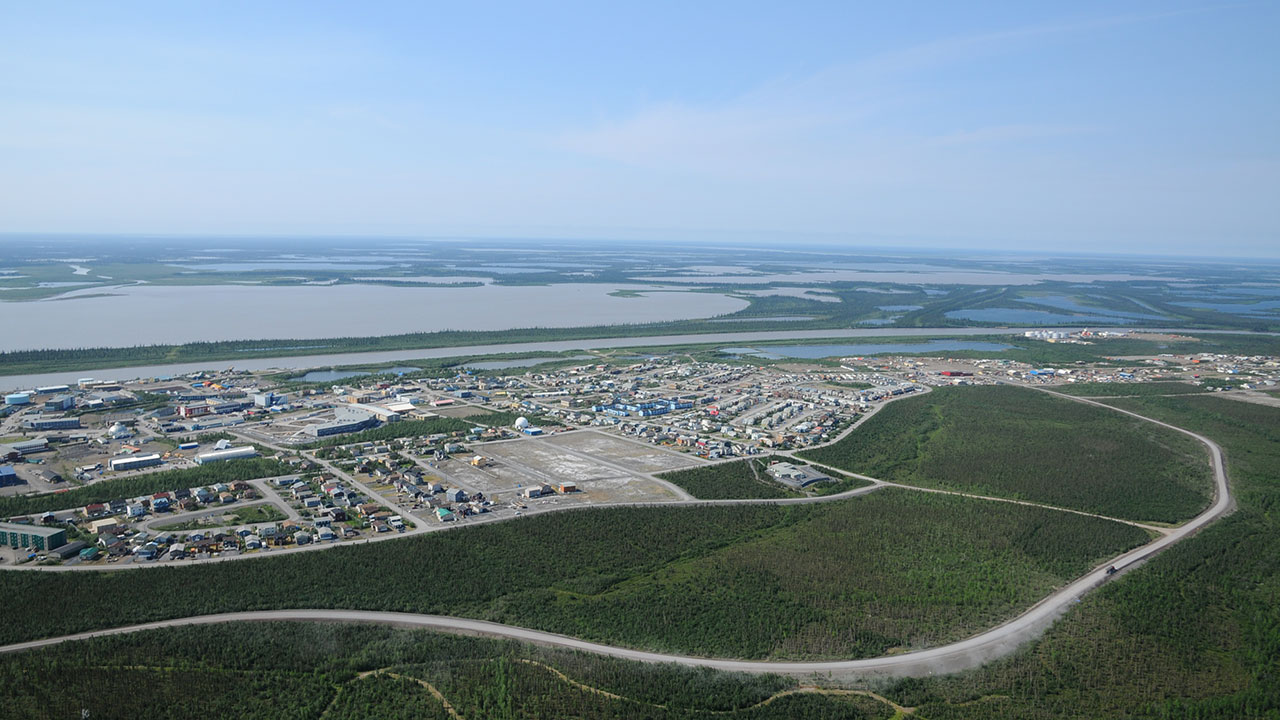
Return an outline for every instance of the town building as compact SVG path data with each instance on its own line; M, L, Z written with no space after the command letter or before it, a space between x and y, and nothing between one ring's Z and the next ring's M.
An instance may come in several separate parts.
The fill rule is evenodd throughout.
M66 531L62 528L49 527L0 522L0 544L19 548L30 547L38 551L52 550L66 544Z

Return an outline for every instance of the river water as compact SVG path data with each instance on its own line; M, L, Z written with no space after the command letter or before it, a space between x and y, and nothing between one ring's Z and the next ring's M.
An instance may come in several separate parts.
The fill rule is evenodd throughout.
M748 343L766 340L798 340L871 337L922 337L989 335L1019 333L1027 329L961 328L862 328L847 329L742 332L550 341L404 350L201 362L23 375L0 376L0 389L28 389L41 386L75 383L80 378L119 381L141 378L164 377L209 370L233 368L244 370L297 370L345 365L408 361L424 359L523 352L543 352L708 343Z
M22 375L0 376L0 391L18 390L50 385L71 384L82 378L116 381L178 375L208 370L219 370L233 367L242 370L297 370L372 363L401 362L423 359L524 352L555 352L617 348L716 343L749 343L770 340L802 340L877 337L959 337L981 335L1020 335L1029 330L1079 330L1078 326L1001 328L981 327L959 328L874 328L713 333L709 334L673 335L515 343L358 353L346 353L160 365ZM1143 332L1186 334L1206 331L1182 328L1143 328ZM1216 334L1280 336L1280 333L1253 333L1248 331L1218 330Z

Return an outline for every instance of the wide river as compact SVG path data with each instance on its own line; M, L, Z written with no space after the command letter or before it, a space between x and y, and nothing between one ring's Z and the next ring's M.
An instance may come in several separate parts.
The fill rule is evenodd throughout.
M741 332L568 340L354 353L345 353L159 365L22 375L0 376L0 390L31 389L35 387L74 383L81 378L116 381L179 375L201 371L234 368L244 370L299 370L347 365L393 362L406 362L421 359L522 352L550 352L705 343L748 343L766 340L801 340L874 337L931 337L989 335L1020 333L1029 328L1008 329L980 328L861 328L845 329Z

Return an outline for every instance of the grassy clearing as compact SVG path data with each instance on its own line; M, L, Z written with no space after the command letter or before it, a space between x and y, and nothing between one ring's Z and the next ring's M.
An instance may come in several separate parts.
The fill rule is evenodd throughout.
M1191 518L1209 504L1212 486L1206 451L1191 438L1134 418L1027 389L1003 386L950 387L886 405L860 428L836 444L799 453L807 459L894 482L1034 501L1126 519L1175 522Z
M206 527L274 522L286 519L286 515L271 503L263 503L226 511L226 513L209 515L205 518L157 526L156 530L169 531L186 531Z
M539 516L379 544L221 564L108 573L0 573L0 592L13 599L0 639L7 642L164 618L235 610L296 607L338 607L438 613L483 618L601 641L666 651L741 657L862 657L882 654L893 648L929 646L955 640L1002 621L1105 558L1146 541L1147 533L1128 525L1055 511L891 488L853 499L818 505L595 509ZM440 579L440 557L467 571L466 583Z

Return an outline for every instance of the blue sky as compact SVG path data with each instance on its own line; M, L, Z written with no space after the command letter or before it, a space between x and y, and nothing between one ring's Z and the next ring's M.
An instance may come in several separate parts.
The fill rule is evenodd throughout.
M1147 2L1001 3L657 3L502 3L8 2L0 29L0 230L16 232L507 236L684 240L785 239L883 245L1280 256L1280 3Z

